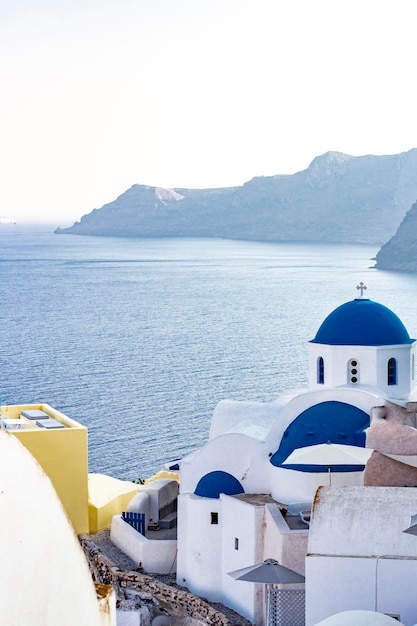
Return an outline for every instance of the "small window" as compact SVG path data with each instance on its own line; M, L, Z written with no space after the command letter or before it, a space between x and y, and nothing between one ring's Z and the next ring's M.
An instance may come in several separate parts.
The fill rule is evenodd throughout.
M239 539L237 538L235 538L234 542L234 546L235 550L238 550L239 548Z
M320 355L317 360L317 383L320 384L324 384L324 361L322 357Z
M211 524L218 524L218 512L211 512Z
M392 358L390 358L388 362L387 371L387 381L388 385L396 385L397 383L397 364L396 359Z
M359 382L359 362L355 359L351 359L348 364L348 382L354 384Z

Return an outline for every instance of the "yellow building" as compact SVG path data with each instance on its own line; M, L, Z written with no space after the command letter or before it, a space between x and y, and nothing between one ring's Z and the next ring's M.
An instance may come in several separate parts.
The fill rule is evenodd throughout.
M17 438L31 453L38 462L50 479L66 511L76 533L89 533L88 488L88 457L87 428L78 423L46 404L36 405L17 405L1 407L1 428Z

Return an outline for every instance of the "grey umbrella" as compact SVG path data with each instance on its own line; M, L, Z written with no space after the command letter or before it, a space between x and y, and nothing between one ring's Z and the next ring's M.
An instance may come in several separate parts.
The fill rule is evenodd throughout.
M229 575L236 580L259 583L270 584L288 584L301 583L305 581L304 577L296 572L280 564L275 559L267 559L261 563L233 571L228 574Z
M401 532L407 533L413 535L417 535L417 515L412 515L411 517L409 526L404 530Z
M269 558L260 563L231 572L227 574L238 581L244 581L264 584L268 587L275 584L287 584L302 583L305 581L305 577L290 569L281 565L274 559ZM269 624L270 610L270 589L266 589L265 599L266 624Z

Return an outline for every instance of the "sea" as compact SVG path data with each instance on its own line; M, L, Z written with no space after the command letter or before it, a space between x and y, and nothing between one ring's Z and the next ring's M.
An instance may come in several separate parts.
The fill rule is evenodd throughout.
M322 321L334 308L360 295L357 287L361 281L367 285L366 296L391 308L403 321L412 337L417 337L417 274L374 270L374 258L380 246L303 243L270 243L216 239L178 238L148 239L55 235L52 228L0 226L0 396L2 405L47 403L88 427L90 472L103 473L125 480L143 479L207 442L212 414L218 402L225 399L271 402L284 391L306 387L308 376L308 341L313 339Z

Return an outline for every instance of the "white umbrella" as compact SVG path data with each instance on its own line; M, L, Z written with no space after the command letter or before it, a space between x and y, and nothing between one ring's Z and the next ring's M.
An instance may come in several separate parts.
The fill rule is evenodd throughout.
M328 468L330 480L331 483L331 468L343 465L365 465L369 458L373 454L373 449L350 445L327 442L328 443L314 445L296 449L284 460L283 466L292 465L311 465L324 466Z

